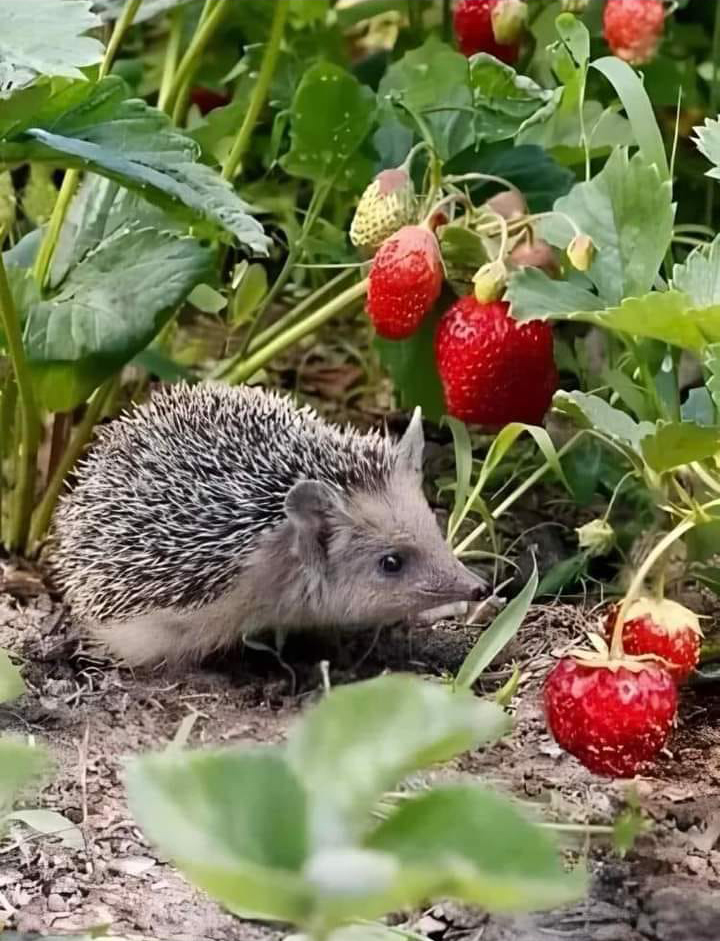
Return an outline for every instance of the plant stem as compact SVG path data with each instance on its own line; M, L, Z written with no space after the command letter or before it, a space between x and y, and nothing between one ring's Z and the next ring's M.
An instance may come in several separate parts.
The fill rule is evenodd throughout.
M692 517L684 519L665 535L652 550L638 569L632 581L618 612L613 631L610 653L612 659L621 659L624 653L622 639L623 628L627 611L641 590L650 571L671 545L696 525L697 520Z
M367 279L364 279L346 290L324 305L316 312L288 329L246 359L240 362L226 378L231 383L240 383L250 378L276 355L291 345L313 332L364 295L367 289Z
M180 7L171 11L170 15L171 21L170 31L163 64L163 69L157 104L157 108L166 112L173 80L179 57L184 19L184 10Z
M74 195L80 176L79 169L68 169L65 174L55 205L34 264L33 273L41 290L46 286L50 271L50 265L69 205ZM98 75L99 81L107 75L124 36L139 8L142 0L127 0L122 13L116 22L101 64Z
M248 107L231 150L226 159L222 169L222 176L228 180L232 179L248 147L253 131L265 102L277 62L289 8L289 0L275 0L273 18L268 42L264 51L262 62Z
M206 0L196 31L185 53L182 57L167 94L166 109L174 107L182 89L191 79L199 63L200 58L212 37L221 23L230 4L230 0Z
M127 0L121 15L116 22L105 52L99 71L98 80L103 79L109 72L115 57L127 30L131 25L143 0Z
M45 535L51 518L66 478L81 454L91 435L104 406L120 382L120 375L118 374L97 389L88 403L84 416L76 428L61 458L53 472L43 496L33 516L29 537L30 550L34 551Z
M720 49L720 5L716 2L715 7L711 60L713 68L709 103L710 117L715 118L718 112L719 87ZM705 213L707 226L713 226L713 216L716 181L709 178L706 183L706 202Z
M497 519L540 479L541 479L550 468L550 463L546 461L530 475L503 501L491 512L492 519ZM453 553L460 558L464 552L487 528L487 522L482 522L454 548ZM580 431L571 438L557 453L557 457L560 458L570 451L586 432Z
M21 421L20 452L16 477L12 517L6 544L9 550L18 550L24 548L34 497L37 447L39 439L40 423L29 369L24 349L20 321L10 287L3 258L0 251L0 317L18 390Z

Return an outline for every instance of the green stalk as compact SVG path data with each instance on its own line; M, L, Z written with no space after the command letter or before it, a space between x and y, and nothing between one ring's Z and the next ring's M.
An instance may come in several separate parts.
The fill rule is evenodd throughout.
M503 501L491 512L491 519L497 519L539 480L543 477L550 468L550 463L546 461L530 475ZM454 548L453 553L460 558L465 551L487 528L487 522L482 522ZM581 430L571 438L557 453L557 457L561 458L573 448L584 434Z
M49 275L51 262L69 205L75 193L81 172L75 168L66 171L55 205L33 267L35 279L42 290L46 286ZM143 0L127 0L122 13L116 22L98 73L98 80L102 79L109 73L112 63L127 30L130 26Z
M240 362L226 377L228 382L235 384L242 383L250 378L278 354L290 346L312 333L363 296L367 289L367 279L364 279L346 290L308 317L288 329L246 359Z
M40 435L40 424L30 372L24 349L20 321L9 284L3 258L0 251L0 317L18 390L21 423L19 456L15 484L15 490L10 525L6 545L9 550L18 550L24 548L34 498L37 449Z
M179 57L183 25L184 21L182 8L176 8L170 13L171 21L170 31L163 64L163 69L157 104L158 109L165 111L168 105L171 88Z
M275 0L273 18L268 42L264 52L260 69L246 113L235 140L222 168L222 176L228 180L232 179L248 147L253 131L265 102L277 62L289 8L289 0Z
M29 536L30 551L34 551L45 535L51 518L66 478L80 456L90 438L105 405L120 382L119 373L97 389L88 403L84 416L76 428L61 458L51 476L44 494L33 516Z
M3 495L10 491L11 480L4 475L5 463L12 450L13 424L17 400L17 385L13 376L9 375L5 381L0 397L0 545L6 533L5 526L5 516L6 504L3 503Z
M175 107L178 98L184 86L188 85L197 68L200 59L205 49L220 25L230 5L230 0L206 0L197 29L175 73L167 95L166 110Z

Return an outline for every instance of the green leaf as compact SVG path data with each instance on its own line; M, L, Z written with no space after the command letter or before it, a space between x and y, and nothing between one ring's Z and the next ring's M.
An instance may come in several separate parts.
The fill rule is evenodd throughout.
M13 739L3 738L0 742L0 815L11 807L13 801L18 791L32 779L46 771L49 763L47 755L43 748L31 747Z
M169 751L132 760L126 773L130 810L149 837L193 882L227 905L301 924L308 907L308 894L300 874L307 855L306 798L300 784L282 756L270 748L251 750L231 749L191 752Z
M434 349L434 333L439 314L437 310L425 318L413 336L406 340L396 341L375 337L374 343L378 351L382 364L390 375L399 394L400 403L403 408L421 407L424 415L429 421L439 421L445 411L443 393L435 362Z
M140 194L145 199L182 218L197 224L205 222L206 234L212 235L220 228L230 232L244 246L256 253L266 254L269 243L260 225L249 213L249 207L217 172L199 162L200 149L196 143L173 128L167 116L138 99L128 99L126 86L117 76L110 76L95 85L77 83L61 88L38 113L9 122L0 119L3 139L0 143L0 162L46 161L58 165L93 170Z
M471 440L467 427L464 422L450 416L445 416L442 421L449 426L453 437L456 472L456 483L453 507L448 523L448 538L451 539L458 525L456 520L464 508L468 495L473 461Z
M705 426L716 424L718 418L717 409L709 388L694 388L689 391L686 401L681 405L681 416L683 421Z
M607 306L620 303L624 297L642 295L653 286L661 263L671 240L674 214L670 181L662 179L656 167L647 164L640 152L630 158L625 147L614 150L601 172L590 181L577 184L568 195L557 200L555 210L570 217L583 232L593 239L597 252L588 274ZM565 249L573 236L572 228L561 217L555 216L541 223L542 234L552 244Z
M57 836L62 844L70 849L79 850L85 850L85 841L81 830L66 817L56 811L44 809L32 809L12 812L5 819L21 822L33 830L44 835Z
M266 269L261 264L254 264L245 267L240 276L231 305L231 321L235 326L248 322L268 291L268 281Z
M357 152L371 130L376 114L375 96L372 91L339 66L326 62L320 62L308 69L303 76L291 107L291 149L281 160L282 166L289 174L345 188L353 180L358 168Z
M704 175L716 179L720 179L720 118L707 118L702 126L698 126L694 128L696 135L694 139L699 151L715 166Z
M512 67L485 53L478 53L470 59L470 82L473 94L473 104L476 114L474 126L476 143L483 141L491 142L509 139L536 123L546 120L552 115L559 101L559 92L542 88L526 76L518 75Z
M399 858L402 865L400 878L408 903L419 895L452 897L496 911L555 907L580 897L587 881L582 873L566 874L556 850L544 832L524 818L508 800L483 789L469 786L437 788L427 794L404 802L398 811L378 827L368 842L368 846Z
M554 395L553 408L571 418L582 427L591 428L640 454L642 439L655 433L655 426L649 422L637 422L624 412L611 406L601 397L576 391L568 393L561 390Z
M388 109L394 102L402 105L395 112L417 131L418 125L408 114L418 116L426 128L439 157L445 161L473 144L473 94L470 86L468 60L435 37L430 37L422 46L407 53L388 68L379 85L378 100Z
M367 828L369 811L383 793L411 772L435 762L445 760L479 744L496 740L508 729L509 721L500 708L464 692L457 695L450 687L396 674L335 689L292 730L288 739L288 759L309 795L312 842L314 846L329 846L356 836Z
M712 243L696 247L687 257L683 264L676 264L673 269L672 285L674 289L689 296L695 307L702 308L720 304L720 236L716 236Z
M8 654L4 649L0 648L0 704L10 701L19 697L25 692L25 684L19 670L11 660Z
M544 574L537 591L537 596L555 595L563 589L576 583L581 574L587 569L588 557L587 552L579 552L555 564Z
M512 275L505 296L512 304L512 315L519 320L545 319L579 321L592 323L611 331L620 332L658 341L702 354L713 342L720 343L720 305L702 309L694 308L688 296L676 291L652 292L639 297L626 298L619 306L602 309L599 300L588 291L567 282L553 281L537 269L526 268Z
M24 343L40 402L49 409L67 411L84 401L95 388L143 349L159 331L175 308L195 286L210 277L214 251L201 247L194 239L146 229L119 229L102 243L71 271L54 296L18 306L25 314Z
M705 361L705 365L710 374L707 383L707 388L715 404L716 408L720 410L720 343L715 343L707 346Z
M671 423L658 423L655 433L642 439L641 446L643 456L650 467L659 473L669 471L696 461L701 461L720 454L720 426L702 426L686 422L673 422Z
M595 60L591 66L602 73L613 85L632 125L635 136L645 163L656 167L663 183L667 183L671 177L662 135L656 119L654 109L640 78L630 65L613 55Z
M536 563L531 576L524 588L499 614L485 631L465 658L455 679L455 689L470 689L486 668L500 652L514 637L525 619L538 587L538 576Z
M55 0L32 0L28 3L15 0L0 0L0 20L3 26L0 41L0 99L9 97L15 92L28 86L40 78L56 75L85 81L85 76L79 69L101 62L104 52L102 44L98 40L81 34L98 26L100 21L90 11L91 3L87 0L65 0L61 5Z
M514 422L505 426L497 435L488 451L482 466L476 489L478 493L482 491L491 474L500 463L507 452L521 434L526 432L532 436L546 461L566 488L570 490L558 458L556 450L548 433L543 427Z
M141 23L167 12L175 8L191 2L191 0L143 0L133 19L134 24ZM104 22L111 22L119 18L128 0L94 0L92 7L94 12L98 14Z

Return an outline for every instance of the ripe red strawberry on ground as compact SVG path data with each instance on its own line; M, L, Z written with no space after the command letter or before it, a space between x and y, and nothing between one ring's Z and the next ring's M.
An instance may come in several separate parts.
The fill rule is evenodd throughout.
M677 709L677 691L675 683L669 672L659 665L631 663L632 668L595 665L591 667L568 656L557 664L547 678L544 690L544 705L549 728L559 745L580 760L585 767L597 774L615 777L631 777L646 769L662 748L669 734Z
M455 34L458 47L464 55L469 56L479 52L485 52L508 64L516 63L519 53L519 42L514 40L508 43L500 43L496 38L493 26L493 11L503 0L459 0L454 7L453 21Z
M402 228L384 242L374 256L369 274L367 310L380 337L396 340L405 339L415 333L423 319L440 295L443 279L442 259L437 239L428 226L410 225Z
M676 602L666 599L660 601L646 597L635 599L625 614L622 637L624 650L630 655L656 655L663 658L666 667L677 684L686 680L698 664L701 646L702 634L698 618L693 612ZM610 638L617 614L617 607L612 607L606 619L606 634Z
M491 428L501 427L515 421L539 425L548 409L557 386L557 374L554 362L552 329L548 323L537 321L521 323L509 316L509 303L502 301L479 303L472 294L461 298L447 310L439 322L435 339L435 358L444 393L447 412L451 416Z
M664 27L665 9L662 0L607 0L604 10L603 19L604 36L609 47L616 56L634 65L640 65L649 61L653 58L661 40Z

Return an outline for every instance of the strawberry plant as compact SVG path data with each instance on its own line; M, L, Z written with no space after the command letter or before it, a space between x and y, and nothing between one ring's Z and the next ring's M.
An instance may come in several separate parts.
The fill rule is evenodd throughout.
M170 750L132 760L127 777L131 807L142 828L194 883L205 889L233 911L294 923L308 938L326 938L359 919L376 919L388 911L440 893L482 905L486 909L508 911L558 905L578 896L584 881L579 873L566 873L545 832L528 822L511 802L487 789L472 785L439 785L409 792L389 813L373 814L384 792L411 773L500 737L508 722L499 706L421 679L396 674L334 690L297 722L284 746L187 751Z

